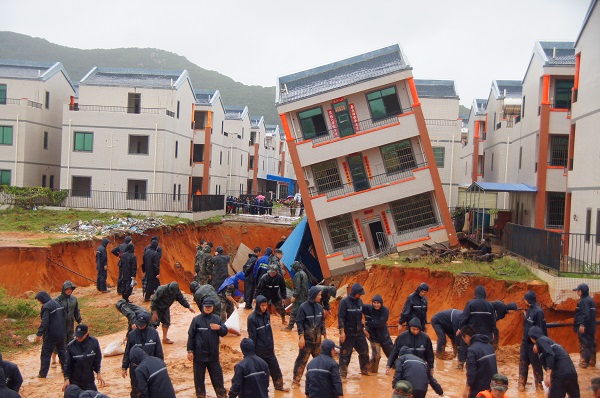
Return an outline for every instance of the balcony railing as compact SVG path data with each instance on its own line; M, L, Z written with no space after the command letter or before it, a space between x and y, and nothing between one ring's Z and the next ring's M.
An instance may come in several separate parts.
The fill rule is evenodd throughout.
M426 226L398 232L390 235L382 233L377 233L377 238L380 249L378 256L388 255L397 251L397 245L401 243L411 241L429 236L429 230L443 225L442 223L434 223Z
M453 127L457 125L458 120L446 119L425 119L426 125L431 126L432 126Z
M2 98L4 99L0 100L0 105L20 105L21 103L21 99L6 98ZM38 109L42 109L43 105L40 103L34 101L28 100L27 101L27 106Z
M155 114L157 115L164 114L170 117L175 117L175 112L169 110L165 108L145 108L135 107L113 106L91 105L87 105L75 104L69 107L71 111L78 111L101 112L123 113L134 114Z
M316 136L311 139L300 137L295 140L297 142L309 140L314 144L330 141L337 138L350 136L360 132L397 123L399 115L392 115L385 118L374 120L370 118L364 120L358 121L358 129L355 129L355 124L351 125L352 133L345 136L339 127L321 132L318 132ZM401 110L404 113L412 111L412 107Z
M412 177L414 176L413 170L428 165L424 162L415 165L413 168L375 175L370 178L366 178L362 181L354 181L350 183L346 183L334 188L320 190L315 187L309 189L311 196L325 194L328 199L334 198L352 193L359 192L375 187L383 186L390 183Z

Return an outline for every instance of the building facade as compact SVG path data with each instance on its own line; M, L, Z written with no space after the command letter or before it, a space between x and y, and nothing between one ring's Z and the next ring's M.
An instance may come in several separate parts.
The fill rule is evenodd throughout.
M399 46L395 45L331 64L279 78L277 104L306 212L315 247L324 277L339 274L363 266L364 259L390 249L401 251L417 247L427 241L457 243L423 113L410 66Z

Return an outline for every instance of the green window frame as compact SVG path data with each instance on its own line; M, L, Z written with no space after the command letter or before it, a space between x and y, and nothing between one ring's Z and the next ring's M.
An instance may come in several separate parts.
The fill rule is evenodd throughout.
M5 84L0 84L0 104L5 105L7 101L7 85Z
M389 144L381 147L381 153L385 169L387 174L399 172L416 168L416 163L410 140L404 140Z
M555 92L554 103L553 107L563 109L571 109L572 90L574 85L574 80L556 80L555 85Z
M383 119L391 116L395 116L402 113L402 110L395 85L386 88L368 93L366 95L367 100L371 114L373 120Z
M323 113L322 108L318 107L302 111L298 113L298 117L301 127L304 139L311 139L323 135L327 133L327 127Z
M0 170L0 185L6 185L10 186L11 182L11 170Z
M312 165L312 170L315 184L319 193L323 193L340 188L343 186L336 159L332 159L327 161Z
M390 203L390 208L392 213L396 228L399 233L412 230L418 229L437 224L437 222L432 203L431 198L429 193L424 193L413 196L404 198Z
M333 250L338 251L357 244L358 243L352 220L350 214L345 214L327 219L326 222Z
M74 144L73 151L93 152L93 132L74 132Z
M13 127L11 126L0 126L0 145L12 145L13 143Z
M445 147L432 147L437 167L442 168L444 168L445 162Z

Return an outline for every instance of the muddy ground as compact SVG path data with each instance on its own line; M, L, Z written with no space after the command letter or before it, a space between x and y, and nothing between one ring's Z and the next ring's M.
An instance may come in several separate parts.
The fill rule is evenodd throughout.
M380 294L390 309L390 331L396 335L395 328L404 300L420 282L427 281L431 287L429 297L429 316L440 310L450 308L464 308L465 303L473 297L474 287L479 284L486 286L489 300L514 301L521 305L523 294L530 289L535 291L549 321L571 321L576 303L572 300L557 306L551 302L546 285L535 281L515 283L465 276L454 276L450 273L423 269L405 269L373 266L370 270L344 278L341 284L350 284L357 281L364 285L366 292L364 298L367 303L375 293ZM8 289L11 294L20 295L27 291L47 290L57 292L66 278L81 286L75 291L79 297L90 295L96 296L96 305L114 312L114 304L118 299L116 293L102 294L96 292L92 282L85 278L95 279L95 249L100 241L63 243L47 247L30 247L26 244L12 245L0 245L0 285ZM164 250L161 266L161 282L166 283L176 279L185 288L192 277L193 261L198 241L204 238L224 247L227 255L233 253L241 242L250 247L273 247L282 235L289 235L292 227L228 222L204 227L184 226L148 232L133 237L138 259L152 236L157 235ZM178 397L194 397L192 367L186 359L187 330L193 315L176 303L172 310L173 323L169 336L176 344L165 347L166 363ZM518 393L516 389L519 349L523 318L518 311L499 322L502 348L498 352L499 369L510 378L509 397L544 396L535 392L530 380L525 393ZM34 345L25 351L4 358L19 364L25 379L21 395L30 398L61 397L62 376L56 368L52 369L47 380L36 379L39 368L39 345ZM384 374L383 358L379 376L364 377L359 374L357 355L353 355L348 380L344 385L345 397L374 396L378 394L391 395L391 377ZM293 365L297 352L297 334L280 331L281 320L273 316L276 350L287 385L291 382ZM104 358L103 372L107 385L100 390L113 398L129 397L129 380L121 378L120 367L122 356ZM464 373L455 369L456 362L436 360L435 375L449 397L461 397L465 379ZM241 337L227 336L221 340L221 361L225 372L226 387L230 386L234 364L242 358L239 348ZM570 351L575 364L579 361L577 338L570 327L550 330L550 336ZM579 370L582 397L588 396L587 390L591 377L599 375L598 368ZM126 326L124 317L121 332L98 338L103 348L113 341L122 339ZM114 284L117 277L116 257L109 255L109 284ZM327 321L330 338L338 342L336 319L332 317ZM271 385L271 397L302 397L303 390L274 394ZM241 309L242 337L247 335L245 325L248 312ZM111 237L109 249L122 242L123 237ZM137 304L142 305L141 289L131 299ZM52 262L63 265L80 274L80 277ZM209 396L215 397L214 391L208 386ZM337 311L337 302L332 302L332 310ZM434 331L428 330L430 336L435 340ZM0 236L0 241L14 239ZM436 396L431 390L427 397ZM178 261L183 268L174 267ZM600 295L596 294L596 301L600 302Z

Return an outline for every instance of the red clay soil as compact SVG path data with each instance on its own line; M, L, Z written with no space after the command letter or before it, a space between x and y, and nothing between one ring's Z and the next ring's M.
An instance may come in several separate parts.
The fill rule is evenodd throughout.
M144 248L150 244L151 237L157 235L163 250L161 265L161 282L177 281L183 286L188 286L193 277L194 260L199 240L204 239L213 242L214 247L223 246L226 255L235 255L240 242L251 248L259 245L263 250L268 246L274 247L283 235L288 236L294 228L288 226L227 222L203 226L188 225L145 231L145 235L132 235L138 265L138 282L141 282L142 273L140 269ZM50 247L0 247L0 285L13 295L19 295L27 291L45 290L50 291L59 291L64 281L68 279L81 287L94 283L52 263L49 258L94 281L96 277L95 260L95 252L102 237L97 240L54 244ZM109 253L108 284L115 286L118 275L117 258ZM109 236L108 252L123 241L124 237ZM173 267L177 261L182 265L184 269Z
M486 289L488 301L501 300L505 302L516 302L520 308L525 307L524 294L530 289L536 293L538 302L544 310L547 322L572 322L576 301L571 299L556 308L550 297L547 285L537 281L525 282L509 282L474 276L453 275L452 273L443 271L434 271L424 268L395 268L375 265L370 270L344 278L340 286L357 282L362 284L366 293L362 300L367 304L375 294L380 294L390 311L389 325L391 334L397 334L397 323L407 296L412 293L421 282L427 282L430 288L427 298L429 303L428 314L429 319L437 312L451 308L463 309L467 301L474 297L474 290L477 285L483 285ZM520 344L522 334L523 314L519 310L498 322L498 328L500 332L500 345ZM572 327L549 328L549 336L570 352L579 352L578 341ZM428 327L427 332L434 341L437 339L432 327ZM328 327L337 322L334 318L329 318ZM595 294L596 305L600 304L600 294ZM337 302L332 304L332 312L337 312ZM596 338L600 337L600 329Z

